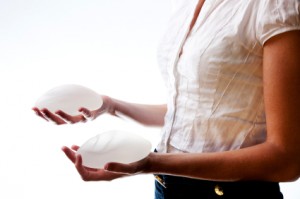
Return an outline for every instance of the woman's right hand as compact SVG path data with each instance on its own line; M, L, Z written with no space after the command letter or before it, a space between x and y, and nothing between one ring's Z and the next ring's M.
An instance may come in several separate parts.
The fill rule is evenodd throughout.
M81 122L85 122L88 120L93 120L104 113L109 113L113 115L115 115L115 109L113 104L113 100L110 97L106 96L102 96L103 103L101 107L98 109L94 110L90 110L84 107L79 108L78 110L81 114L73 116L66 113L61 110L58 110L54 113L45 108L44 109L40 109L36 107L33 107L33 111L40 117L46 120L47 121L51 121L58 125L65 124L73 124Z

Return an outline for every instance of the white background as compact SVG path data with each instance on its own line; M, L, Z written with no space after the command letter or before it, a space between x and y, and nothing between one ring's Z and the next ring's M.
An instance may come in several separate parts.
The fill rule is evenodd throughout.
M81 84L103 94L128 101L143 103L165 103L164 86L156 62L156 48L170 13L169 0L70 0L0 0L0 112L0 198L10 199L15 198L35 199L40 198L46 199L61 198L124 198L149 199L153 198L153 176L145 175L122 179L111 182L83 182L72 165L64 155L60 149L63 145L81 144L89 138L101 132L112 129L126 130L138 133L151 141L154 148L159 138L160 128L147 128L125 119L119 119L108 116L99 117L96 121L84 124L57 126L46 122L35 116L31 109L39 96L52 87L68 83ZM282 184L282 190L287 199L300 199L299 180L298 182Z

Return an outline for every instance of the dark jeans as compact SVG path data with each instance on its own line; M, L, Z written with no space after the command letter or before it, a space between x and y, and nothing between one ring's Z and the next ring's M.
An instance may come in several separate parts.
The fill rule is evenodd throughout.
M269 182L256 181L234 182L218 182L199 180L180 177L171 176L165 175L158 175L165 182L166 188L165 188L156 181L155 184L155 199L283 199L283 196L280 191L279 183Z

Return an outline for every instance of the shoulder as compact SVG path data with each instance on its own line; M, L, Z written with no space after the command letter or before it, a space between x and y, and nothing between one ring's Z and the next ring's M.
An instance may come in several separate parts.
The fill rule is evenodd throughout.
M256 2L256 4L258 11L259 16L265 16L274 17L278 19L282 22L283 22L288 19L289 20L293 19L294 20L299 22L300 1L300 0L259 0L261 1L251 0Z
M254 3L257 10L256 27L256 34L258 39L262 45L269 39L274 36L288 31L295 30L300 30L300 0L262 0L256 1L258 0L251 0L256 3Z

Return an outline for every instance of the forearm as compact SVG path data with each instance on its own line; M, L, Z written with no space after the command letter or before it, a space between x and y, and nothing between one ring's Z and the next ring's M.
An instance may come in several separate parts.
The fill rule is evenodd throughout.
M150 169L152 173L157 173L175 175L209 180L224 181L253 180L278 181L291 181L298 177L299 166L293 158L298 159L291 154L281 151L276 146L266 142L262 144L255 146L243 149L225 152L209 153L194 153L172 154L153 154L151 158Z
M164 123L164 118L167 109L165 104L159 105L148 105L142 104L130 103L114 99L111 100L113 101L114 113L117 115L125 116L130 118L144 125L151 126L162 126Z

